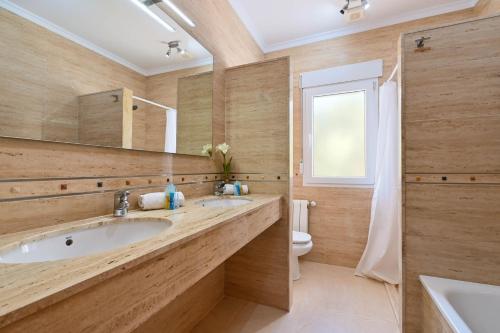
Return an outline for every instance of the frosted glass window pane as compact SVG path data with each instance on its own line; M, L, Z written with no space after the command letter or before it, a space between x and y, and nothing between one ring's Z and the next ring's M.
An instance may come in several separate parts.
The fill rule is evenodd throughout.
M313 104L313 177L366 177L365 134L365 91L358 91L338 94L314 97Z

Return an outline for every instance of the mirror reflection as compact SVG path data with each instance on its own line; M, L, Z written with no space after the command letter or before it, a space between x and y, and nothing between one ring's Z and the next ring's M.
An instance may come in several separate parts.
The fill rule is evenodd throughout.
M212 143L212 118L213 56L166 14L162 2L134 0L39 0L11 0L0 2L0 98L0 136L142 150L201 155L203 145Z

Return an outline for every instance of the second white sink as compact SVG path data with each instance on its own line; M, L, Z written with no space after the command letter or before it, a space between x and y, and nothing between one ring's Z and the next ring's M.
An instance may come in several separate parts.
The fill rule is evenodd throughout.
M204 207L234 207L243 205L248 204L252 201L251 199L241 198L216 198L212 199L207 199L201 200L196 202L196 204Z

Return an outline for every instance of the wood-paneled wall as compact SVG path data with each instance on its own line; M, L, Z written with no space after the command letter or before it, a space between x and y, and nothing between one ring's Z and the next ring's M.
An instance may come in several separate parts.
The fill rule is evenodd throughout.
M235 12L230 4L227 0L179 0L175 2L178 7L192 19L196 26L192 27L188 25L182 20L177 21L185 30L191 34L214 55L216 62L221 64L224 68L228 68L262 60L263 54L261 50ZM174 18L179 17L169 7L164 4L160 3L159 7L169 15Z
M147 98L156 102L176 109L178 105L178 80L184 77L212 71L214 66L208 65L188 69L184 69L152 76L146 78L146 84ZM146 147L151 150L158 151L164 149L165 140L166 112L161 112L156 108L147 107L146 112Z
M479 0L476 6L475 11L478 16L484 16L493 15L499 13L500 13L500 0Z
M79 96L126 87L144 96L146 86L145 77L133 71L37 25L0 7L0 28L2 32L0 36L0 96L2 96L0 124L2 135L56 141L75 142L78 135L78 124ZM23 119L19 120L19 115L25 115Z
M313 187L302 186L303 180L299 170L299 164L302 159L302 109L301 92L299 86L299 77L301 73L320 69L378 59L384 59L384 68L381 83L388 78L397 62L398 39L401 33L427 26L432 26L467 19L476 15L472 9L452 13L404 23L360 33L270 53L265 55L268 59L284 56L290 56L293 78L293 124L294 136L293 147L294 199L315 200L319 204L310 210L309 230L313 238L314 246L312 250L304 259L324 263L353 267L357 265L366 244L369 224L372 189L353 188Z
M133 126L132 91L126 88L118 89L117 90L102 92L81 96L79 96L78 124L77 128L78 132L77 143L121 148L132 148L132 128Z
M204 175L211 178L193 182L185 181L184 189L190 193L210 194L217 169L212 161L202 158L155 153L17 139L0 138L0 179L7 190L0 195L0 233L7 233L111 213L113 191L124 188L132 190L131 202L134 208L137 194L153 190L160 190L167 178L177 174ZM0 8L1 46L0 72L6 80L0 80L1 96L6 98L0 107L29 114L28 119L49 120L49 124L64 124L65 128L50 126L50 131L46 130L45 122L35 129L32 125L30 133L39 133L38 139L63 140L71 128L60 116L67 113L66 108L78 110L78 96L127 86L138 95L146 96L146 78L120 65L10 12ZM13 118L2 117L2 128L8 128ZM134 142L144 136L137 128L133 128ZM142 118L134 123L143 124L146 119ZM19 83L13 85L7 82Z
M213 181L220 179L218 173L219 168L207 158L66 144L0 138L0 180L2 185L0 205L0 233L7 233L111 213L113 192L118 189L129 188L132 192L131 203L139 193L160 190L167 179L172 179L188 197L212 193ZM12 96L9 105L21 99L29 102L22 110L37 115L29 118L38 127L27 134L54 140L65 134L66 128L40 128L40 119L45 115L53 118L62 117L57 112L56 97L63 96L70 90L72 95L76 89L80 95L123 87L131 88L137 95L151 97L156 93L146 94L146 89L156 78L149 80L130 70L25 20L19 18L4 10L0 10L0 25L2 32L16 32L12 34L3 33L0 39L0 70L20 82L28 75L35 79L29 90L16 86L0 85L1 96ZM197 28L187 30L214 54L213 132L214 144L225 141L225 68L262 60L262 53L234 12L227 1L183 1L180 5L187 14L195 20ZM164 308L158 315L159 327L178 313L190 315L179 321L177 328L188 328L204 311L215 304L223 292L223 275L219 269L185 295L186 299L200 293L214 296L206 299L203 306L188 311L183 303L184 295L177 300L178 307L171 309ZM134 119L134 143L138 149L147 146L146 134L138 137L137 133L147 133L146 113L135 113L141 119ZM12 51L11 45L37 47L31 54ZM40 99L52 92L55 96L46 103L50 107L46 109L40 108ZM21 59L23 66L7 66L7 59ZM271 183L262 183L262 190L277 191ZM71 81L75 74L84 77L80 86ZM289 287L277 289L288 297ZM288 180L283 180L279 186L288 188ZM40 193L51 194L41 198L36 195ZM285 271L279 267L280 280ZM54 77L54 73L62 73L61 77ZM67 127L71 128L71 122L66 121ZM251 187L259 192L258 185ZM285 256L285 265L288 270L288 262ZM174 20L179 18L171 13ZM48 57L42 57L47 51ZM34 68L27 72L25 68ZM42 87L46 90L36 90Z
M226 262L226 270L225 293L229 295L288 310L291 306L291 291L290 258L291 252L289 213L288 206L290 194L289 163L289 136L290 70L288 57L275 60L232 68L226 72L226 141L232 146L233 170L236 178L249 185L250 191L257 193L278 193L284 196L282 219L256 238Z
M500 86L499 70L500 66L500 16L496 16L412 33L404 34L402 40L403 137L404 141L403 162L405 176L404 197L403 265L404 319L406 333L422 332L423 300L425 295L418 279L420 274L491 284L500 284L500 226L498 222L500 193L500 103L498 97ZM416 49L415 39L424 36L430 38L423 49Z
M212 135L213 79L213 71L203 73L178 79L177 131L177 153L200 155L202 147L207 144L212 144Z
M140 182L143 191L158 189L156 180L149 183L151 177L161 178L163 182L170 176L189 175L192 180L200 176L208 178L189 185L187 178L183 187L189 194L210 194L218 169L213 162L206 158L64 144L0 138L0 179L9 187L7 195L0 198L2 212L1 216L2 232L17 231L31 227L64 222L72 219L101 215L110 213L111 191L120 188L133 188L132 200L140 191L125 182ZM2 30L0 54L0 73L23 85L0 85L1 95L13 97L1 103L16 109L18 101L28 101L21 108L33 120L59 116L54 112L60 105L56 101L67 96L66 106L76 96L123 87L130 88L137 95L150 97L163 96L172 91L161 76L155 76L148 79L87 49L11 13L0 8L0 22ZM196 19L197 27L189 31L215 54L214 93L214 142L224 142L224 70L227 62L217 59L231 59L228 64L238 64L261 59L262 54L256 51L254 42L249 40L250 36L229 5L209 1L191 4L198 16L185 11ZM145 135L147 130L145 113L134 113L142 118L134 119L133 142L140 146L148 145ZM43 133L53 133L43 138L54 140L68 131L62 128L54 128L47 132L40 123L33 125L28 134L41 139ZM60 181L44 198L38 198L33 192L39 181L54 180ZM227 44L212 40L213 30L201 28L213 26L234 42ZM31 211L24 211L17 219L13 210L27 205L35 208ZM81 182L76 188L74 183L82 179L90 179L90 183ZM8 59L18 59L20 64L14 67ZM40 211L44 211L43 218L30 220L30 216L40 216ZM216 16L200 15L211 11L218 11ZM118 181L113 181L114 186L107 186L114 177L123 177ZM151 87L158 81L163 81L156 90ZM104 184L104 189L96 185L101 179ZM31 81L29 90L22 81ZM2 117L1 122L10 121L10 117ZM194 68L192 72L199 73L202 68ZM47 107L40 107L42 99ZM224 20L218 20L218 16L224 16ZM151 93L145 94L148 87Z

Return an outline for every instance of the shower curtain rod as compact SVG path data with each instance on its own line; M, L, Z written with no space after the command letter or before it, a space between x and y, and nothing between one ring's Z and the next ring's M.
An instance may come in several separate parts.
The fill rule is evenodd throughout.
M168 111L170 110L174 110L176 109L160 104L156 103L151 101L137 96L133 96L132 98L149 104L159 107Z

